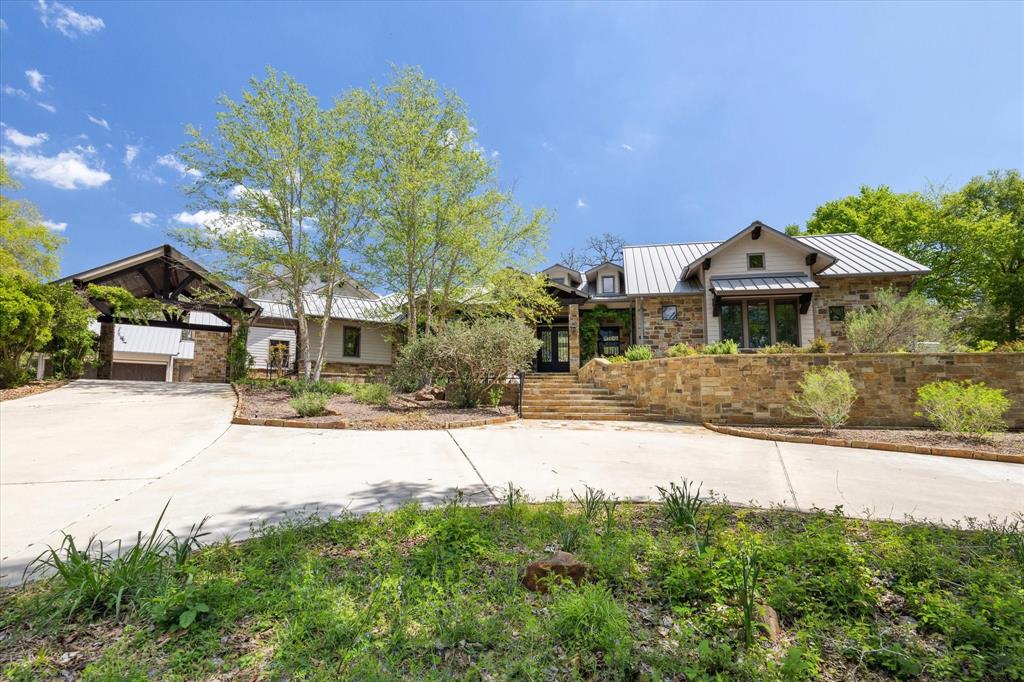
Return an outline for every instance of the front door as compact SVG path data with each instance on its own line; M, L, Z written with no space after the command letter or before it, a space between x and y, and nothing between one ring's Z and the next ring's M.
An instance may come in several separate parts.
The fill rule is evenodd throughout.
M538 372L569 372L569 331L567 326L543 326L537 328L537 336L540 340L542 345L537 354L536 366Z

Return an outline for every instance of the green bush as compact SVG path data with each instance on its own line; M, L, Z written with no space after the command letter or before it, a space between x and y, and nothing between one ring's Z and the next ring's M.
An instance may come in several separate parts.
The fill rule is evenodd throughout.
M359 403L373 405L382 406L388 404L392 393L391 387L387 384L383 383L368 383L355 386L352 394L355 401Z
M831 345L823 336L816 336L806 348L806 351L810 353L819 354L827 353L831 350Z
M996 350L999 346L998 342L984 339L980 339L975 342L972 348L969 349L970 352L991 352Z
M699 351L695 348L687 343L681 342L670 347L667 352L667 357L684 357L698 355Z
M249 372L253 365L253 358L247 349L249 326L246 322L242 322L230 336L227 353L228 373L228 380L233 381L248 376Z
M938 305L916 292L903 297L894 288L879 291L874 307L851 312L846 319L846 333L853 352L871 353L894 352L912 350L916 342L945 341L951 325L948 317Z
M758 349L757 353L764 354L774 354L797 353L802 352L802 349L795 345L787 342L781 342Z
M983 382L975 383L968 381L961 383L950 381L938 381L921 386L917 391L919 412L915 414L924 417L940 430L961 434L986 434L996 431L1005 431L1007 427L1004 417L1012 402L1005 397L1003 390L986 387Z
M645 345L630 345L622 355L629 361L641 361L653 359L654 354L651 348Z
M632 647L629 619L626 610L616 603L607 587L602 585L585 583L575 589L567 588L558 590L550 608L551 617L549 627L551 638L568 651L581 657L584 667L595 673L597 667L594 655L600 653L606 666L613 670L621 670L628 664Z
M624 356L622 355L618 355L612 356L605 358L611 363L625 363L630 361Z
M703 346L700 351L702 354L719 355L738 354L739 350L738 344L733 340L729 339L725 339L714 343Z
M300 417L310 417L321 416L325 413L328 396L318 392L310 392L302 393L289 400L289 405L298 413Z
M1005 342L996 348L996 352L1013 352L1024 353L1024 339L1020 339L1018 340Z
M805 372L799 384L800 392L791 399L789 413L795 416L814 419L828 435L848 420L850 410L858 394L849 375L845 370L831 367L824 367L819 369L812 369Z

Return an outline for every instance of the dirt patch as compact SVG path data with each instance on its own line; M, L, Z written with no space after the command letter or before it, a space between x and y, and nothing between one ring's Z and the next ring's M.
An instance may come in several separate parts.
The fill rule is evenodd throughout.
M0 389L0 402L12 400L25 397L55 389L65 385L70 382L67 380L52 380L50 381L34 381L16 388Z
M366 429L416 429L436 427L440 424L467 422L515 415L515 410L509 406L468 408L459 408L446 401L440 400L413 404L410 395L393 395L387 405L378 406L358 403L351 396L339 395L331 396L325 408L330 412L325 416L301 418L288 403L292 396L286 391L278 389L263 390L238 386L239 404L235 416L247 419L286 419L293 422L327 425L344 419L351 427Z
M1024 434L1019 432L995 434L989 437L965 437L929 429L845 428L836 431L831 437L851 441L858 441L882 443L892 443L922 447L966 449L1003 454L1024 455ZM792 427L772 426L764 427L743 425L742 430L766 433L817 438L826 437L822 430L809 427Z

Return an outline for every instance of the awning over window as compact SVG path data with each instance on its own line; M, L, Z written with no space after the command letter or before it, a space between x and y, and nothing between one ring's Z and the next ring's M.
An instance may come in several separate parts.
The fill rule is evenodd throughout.
M711 289L717 295L736 294L788 292L799 293L819 289L818 285L807 275L777 275L773 276L712 278Z

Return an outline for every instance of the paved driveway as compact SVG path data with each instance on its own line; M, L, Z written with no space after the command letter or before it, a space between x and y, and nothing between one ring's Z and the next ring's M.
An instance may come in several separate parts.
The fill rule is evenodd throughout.
M432 504L461 491L481 504L495 500L511 480L536 500L591 485L633 500L656 497L655 485L686 476L732 501L804 509L842 505L850 515L944 519L1007 517L1024 510L1024 466L862 450L750 440L716 434L694 426L529 421L491 427L447 431L389 432L285 429L228 425L235 398L229 386L81 381L55 391L0 404L0 554L4 583L17 582L25 563L59 538L59 528L80 537L131 538L138 529L148 530L166 501L171 501L166 520L173 529L184 529L207 514L212 516L208 526L217 535L243 536L254 522L292 512L360 512L393 507L413 497Z

